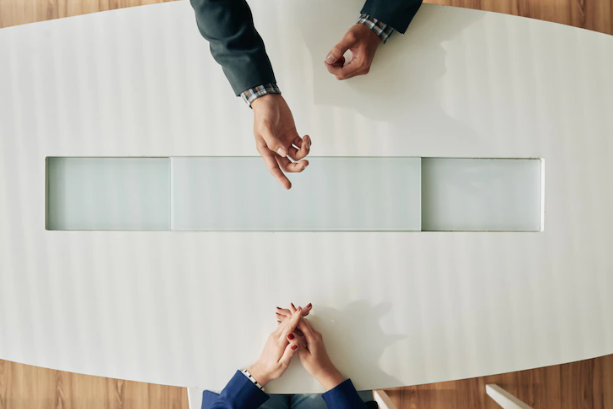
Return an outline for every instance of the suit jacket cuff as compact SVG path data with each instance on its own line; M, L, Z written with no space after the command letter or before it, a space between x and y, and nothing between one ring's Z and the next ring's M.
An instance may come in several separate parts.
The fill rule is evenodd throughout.
M266 84L260 85L246 90L240 95L245 102L250 108L252 102L256 99L262 96L269 94L281 94L280 90L276 83L270 83Z
M367 409L366 405L359 396L350 379L347 380L338 385L334 388L322 395L329 409L344 409L348 408L355 409Z
M393 33L394 29L381 21L375 18L373 18L363 13L358 20L358 23L365 25L378 35L381 39L384 44Z
M231 409L257 409L270 397L238 370L217 398L212 403L210 398L203 399L202 409L212 409L216 408Z
M374 0L367 0L361 11L361 14L365 14L371 17L384 22L388 25L392 27L397 31L404 34L409 24L417 12L423 0L394 0L390 1Z

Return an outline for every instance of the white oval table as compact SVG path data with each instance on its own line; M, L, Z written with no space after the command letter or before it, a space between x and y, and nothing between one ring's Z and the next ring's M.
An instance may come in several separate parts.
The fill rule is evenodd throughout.
M322 330L334 360L360 389L391 387L473 377L562 363L613 353L613 182L613 37L550 23L492 13L424 5L404 36L397 34L378 50L371 74L340 83L322 66L326 53L355 21L361 5L353 1L250 1L282 90L294 113L300 133L313 136L312 156L538 157L546 161L544 231L536 233L292 233L62 232L45 230L45 158L49 156L159 156L256 155L251 133L252 113L234 94L197 30L192 10L187 1L136 8L0 29L0 321L0 358L54 369L163 384L221 389L236 369L252 363L274 325L274 306L314 302L313 322ZM295 361L284 378L269 385L270 392L318 392L320 388Z

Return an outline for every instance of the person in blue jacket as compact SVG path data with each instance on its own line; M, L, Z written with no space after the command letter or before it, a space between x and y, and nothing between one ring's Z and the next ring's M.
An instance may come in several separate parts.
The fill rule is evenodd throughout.
M209 391L204 391L202 409L326 409L364 409L376 408L377 404L372 401L372 391L357 392L351 381L342 375L332 362L326 351L322 336L305 317L312 310L312 304L296 308L292 304L289 309L277 308L276 314L279 325L270 335L258 360L248 368L236 373L219 395ZM281 377L295 354L297 354L303 367L322 385L326 392L322 394L292 395L267 395L264 388L270 382Z

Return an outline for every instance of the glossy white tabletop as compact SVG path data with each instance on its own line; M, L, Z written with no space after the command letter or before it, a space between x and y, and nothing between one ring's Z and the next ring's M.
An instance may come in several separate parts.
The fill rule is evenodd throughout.
M424 5L404 36L397 33L379 49L371 74L339 83L322 65L327 52L357 19L361 3L354 1L250 0L257 27L264 39L280 85L294 113L300 133L313 136L313 156L516 157L545 159L545 230L537 233L356 233L72 232L45 230L45 158L49 156L253 156L252 113L233 93L196 28L193 13L187 1L134 8L0 30L0 359L88 374L175 385L221 389L236 369L252 363L275 323L273 312L276 305L314 303L313 323L323 332L334 361L362 389L436 382L562 363L613 353L613 183L613 37L555 24L492 13ZM307 392L320 390L296 361L282 380L270 384L270 392Z

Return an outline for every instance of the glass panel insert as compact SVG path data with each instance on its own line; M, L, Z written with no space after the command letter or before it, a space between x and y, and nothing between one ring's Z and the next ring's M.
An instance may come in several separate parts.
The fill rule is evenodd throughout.
M542 179L541 175L542 161L538 159L467 159L445 158L422 158L422 231L540 231L542 224Z
M291 190L284 190L267 171L261 157L96 158L72 158L50 157L47 161L47 229L54 230L292 231L540 231L542 227L542 159L473 159L394 157L315 157L309 159L310 165L303 173L287 175L294 185Z
M267 171L261 157L173 157L172 162L172 230L263 231L419 231L421 226L420 193L421 158L409 158L319 157L309 158L310 165L304 172L297 174L287 173L294 186L289 190L284 190Z
M71 158L49 157L47 163L47 230L170 230L170 160L166 158Z

